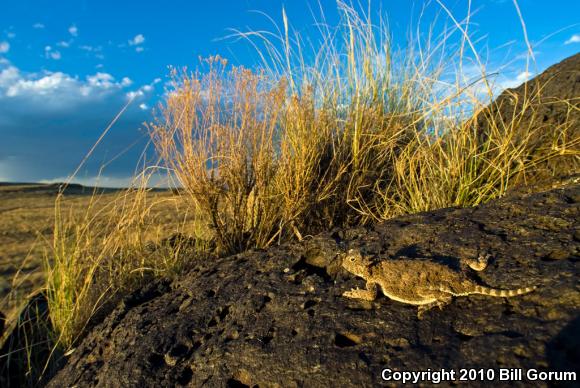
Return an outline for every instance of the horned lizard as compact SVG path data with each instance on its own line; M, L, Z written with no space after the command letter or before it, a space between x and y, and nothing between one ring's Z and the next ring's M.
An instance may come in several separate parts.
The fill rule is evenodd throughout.
M496 297L508 297L526 294L535 290L537 286L509 290L495 289L482 286L467 277L464 273L455 271L444 265L424 260L394 260L382 261L374 266L369 258L363 256L360 251L351 249L344 258L342 265L346 270L366 280L366 289L357 288L343 293L345 297L370 301L374 300L377 295L377 284L381 289L384 295L393 300L418 306L418 316L420 320L425 312L434 307L442 309L445 305L449 304L454 296L463 296L478 294ZM483 271L487 266L490 255L477 257L479 259L465 259L461 261L475 271Z

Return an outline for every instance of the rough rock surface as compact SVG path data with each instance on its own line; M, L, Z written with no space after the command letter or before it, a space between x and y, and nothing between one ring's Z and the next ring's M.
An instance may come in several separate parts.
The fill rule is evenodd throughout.
M579 371L580 289L578 278L580 271L580 184L536 194L513 193L502 199L474 208L452 208L402 217L370 227L329 232L299 244L290 244L263 251L254 251L213 261L197 262L189 273L173 283L157 282L125 298L105 320L94 328L69 357L67 364L49 384L53 387L74 386L248 386L253 387L332 386L370 386L381 384L382 369L411 370L509 367L526 369ZM495 258L486 270L475 275L483 285L508 288L538 285L538 290L525 296L510 298L475 296L456 298L447 308L428 311L422 320L417 320L417 308L381 297L372 303L350 300L341 296L342 292L365 284L340 268L340 253L349 248L357 248L379 260L404 256L414 259L422 257L455 266L458 258L488 251ZM511 385L530 386L526 380Z

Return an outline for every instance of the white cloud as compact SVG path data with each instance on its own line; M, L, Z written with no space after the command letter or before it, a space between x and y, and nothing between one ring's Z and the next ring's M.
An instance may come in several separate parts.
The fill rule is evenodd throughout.
M580 34L573 34L566 42L565 40L565 44L580 43Z
M35 23L32 27L35 29L44 29L45 27L46 26L42 23Z
M66 48L70 47L70 46L72 42L70 41L60 41L59 43L58 41L56 45L60 47Z
M135 91L130 91L126 93L127 98L130 100L136 99L144 96L144 91L141 89L139 89Z
M1 42L0 43L0 53L7 53L10 49L10 45L7 41L3 41Z
M78 47L80 48L79 49L90 52L101 52L102 50L102 46L94 46L86 45L82 45Z
M537 58L538 56L543 54L543 52L538 50L533 49L531 53L528 49L520 54L517 55L513 58L516 60L527 60L533 58Z
M516 81L520 82L524 82L530 79L533 74L534 73L532 73L528 71L522 71L524 72L520 72L516 77Z
M68 31L73 37L77 37L78 35L78 29L75 25L71 25L68 29Z
M86 77L81 77L61 72L40 71L32 73L21 70L5 58L0 61L0 131L3 136L0 142L0 179L16 181L20 180L33 181L66 176L74 170L106 126L125 104L130 81L128 77L115 77L111 74L101 71ZM105 181L101 180L104 185L124 185L122 180L131 174L148 138L139 130L142 122L148 119L149 112L141 109L139 105L148 101L142 100L128 108L115 125L116 130L111 132L97 148L93 157L88 160L78 178L93 178L105 162L114 160L107 168ZM142 138L142 143L127 152L127 146ZM115 183L112 178L120 180Z
M140 47L136 47L135 51L138 52L143 52L144 50L144 48L139 46Z
M76 184L80 184L84 186L94 187L117 188L124 188L129 186L132 182L132 177L122 177L100 176L96 176L94 177L74 177L70 183ZM46 179L42 179L37 182L44 184L64 183L69 181L70 177L66 176L56 177L58 178Z
M144 85L141 89L146 92L149 92L153 90L155 85L161 82L161 79L159 78L155 78L152 82L152 83Z
M145 42L145 38L142 34L138 34L132 39L128 41L129 45L140 45L144 43Z
M149 187L158 187L163 188L172 187L169 182L169 178L164 173L154 173L153 175L145 177L142 175L135 177L129 175L115 176L99 175L101 176L78 176L73 178L71 182L85 186L96 187L115 188L142 187L142 183L144 183ZM42 179L37 182L45 184L63 183L69 180L69 176L60 176L60 177L49 179ZM9 181L9 179L1 179L2 175L0 177L0 181ZM2 166L0 163L0 174L2 173Z
M102 46L80 45L78 48L81 50L88 52L93 54L95 58L100 60L104 59L104 56L102 52L103 48Z
M62 57L60 52L56 50L52 50L54 49L50 46L45 46L45 54L46 58L49 58L55 60L60 60L61 58Z
M60 89L67 89L75 83L76 81L65 74L60 72L48 74L41 78L29 80L20 78L18 79L6 89L5 95L8 97L14 97L27 94L46 95Z
M482 101L486 101L491 97L496 97L501 94L504 90L517 87L532 78L535 74L524 66L511 66L507 68L504 66L488 66L482 70L479 66L471 65L465 65L462 70L463 75L460 85L466 88L466 92L462 96L474 97ZM452 79L441 85L443 91L442 98L446 97L449 89L454 90L454 80Z
M84 81L62 72L47 72L26 74L22 74L19 69L11 65L7 65L0 73L0 100L4 97L8 97L12 98L21 97L31 99L35 99L41 96L48 96L50 99L43 99L47 104L63 102L73 102L77 101L81 98L99 99L109 94L122 89L130 85L133 82L127 77L122 78L121 81L116 81L115 77L110 74L102 72L87 76Z
M121 82L121 85L124 86L128 86L132 84L133 82L130 78L126 77L124 77Z
M162 80L159 78L155 78L150 84L146 84L142 86L136 90L133 90L126 93L126 98L129 100L137 99L141 99L154 90L154 85L158 84Z
M0 72L0 91L2 88L6 88L16 82L17 82L20 77L20 73L18 69L15 67L10 65L4 69Z
M115 80L115 79L111 74L107 73L98 72L94 75L87 77L88 84L93 87L108 89L114 87L118 87L119 85ZM120 84L123 86L123 83Z
M148 108L148 107L145 103L141 103L139 106L140 109L143 110L147 110Z
M494 91L494 95L499 95L503 90L508 89L515 88L519 86L533 77L534 73L527 71L519 71L521 72L514 73L510 76L502 74L491 82L492 88Z

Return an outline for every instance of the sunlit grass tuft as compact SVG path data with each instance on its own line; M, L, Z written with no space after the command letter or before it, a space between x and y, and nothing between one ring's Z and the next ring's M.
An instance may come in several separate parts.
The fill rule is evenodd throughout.
M545 131L535 113L539 96L531 92L516 96L509 118L495 115L487 108L497 92L468 33L471 15L458 21L442 3L437 2L452 24L437 35L432 25L425 38L419 31L410 37L411 44L403 50L394 48L386 23L380 18L375 26L369 14L339 0L340 23L335 29L320 21L321 44L309 54L300 35L292 31L284 11L278 35L255 31L236 33L251 42L264 62L261 71L226 66L226 61L218 57L210 58L207 72L175 72L173 89L160 109L157 121L150 126L151 137L160 155L189 194L191 200L209 220L223 251L233 253L252 247L264 247L293 236L302 237L330 227L362 224L403 214L451 206L473 206L503 195L514 185L525 181L548 162L565 154L576 171L579 163L579 132L569 130L573 123L565 123ZM477 69L475 80L463 73L465 68Z
M202 242L209 237L201 229L200 220L193 215L171 210L178 198L166 195L157 199L145 187L119 192L112 202L109 195L104 203L99 194L94 194L87 208L79 213L78 209L66 208L66 199L61 194L56 200L54 234L50 249L47 253L45 263L47 282L46 290L50 311L51 322L58 335L58 345L67 350L73 346L95 312L120 293L124 293L141 284L145 280L157 277L171 277L180 272L184 265L185 250L194 247L193 251L200 255L208 249ZM176 220L172 225L162 222L157 218L163 210L179 217L184 217L183 221ZM168 238L182 232L191 237L168 242Z

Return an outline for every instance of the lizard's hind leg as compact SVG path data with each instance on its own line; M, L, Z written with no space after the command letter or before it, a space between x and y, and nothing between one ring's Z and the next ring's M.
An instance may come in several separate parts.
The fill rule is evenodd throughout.
M433 290L426 293L421 293L421 296L428 297L435 297L436 301L427 304L419 305L418 307L417 318L422 321L424 313L425 313L433 308L437 307L441 310L447 305L451 303L452 299L452 295L448 293L440 291Z

